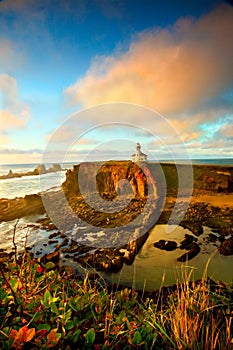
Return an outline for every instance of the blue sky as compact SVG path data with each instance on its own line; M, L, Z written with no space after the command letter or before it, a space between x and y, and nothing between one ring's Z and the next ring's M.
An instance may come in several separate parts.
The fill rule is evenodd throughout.
M0 5L0 103L1 133L0 163L39 163L49 148L55 150L50 161L56 161L60 154L66 154L67 160L79 161L88 156L107 158L125 158L133 152L135 142L141 142L146 152L157 159L168 157L161 144L173 150L173 157L182 157L184 148L192 158L215 157L233 157L232 102L233 73L232 69L233 47L231 36L233 29L233 7L226 1L177 1L127 0L123 1L105 0L49 0L1 0ZM111 108L104 108L94 113L96 105L113 104ZM133 115L128 104L146 107L144 115L140 107L133 109ZM118 107L125 118L117 117ZM74 113L83 112L74 118ZM121 108L114 103L122 103Z

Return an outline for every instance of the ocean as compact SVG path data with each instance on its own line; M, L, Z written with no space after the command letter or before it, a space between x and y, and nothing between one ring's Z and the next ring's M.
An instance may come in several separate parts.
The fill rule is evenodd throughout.
M23 197L26 195L40 192L45 191L51 188L57 188L64 182L66 170L60 172L44 174L39 176L25 176L20 178L6 179L0 179L0 198L8 198L10 199L18 197ZM10 169L14 173L20 173L32 171L39 165L34 163L32 164L10 164L0 165L0 175L7 175ZM222 159L196 159L192 160L193 164L220 165L233 166L233 158L224 158ZM65 169L69 169L78 162L71 162L61 165ZM184 164L188 162L185 160L177 160L176 163L179 164ZM48 163L49 164L45 164L47 170L50 168L52 164ZM161 160L161 163L172 162L169 160Z
M71 169L74 163L66 163L62 165L64 170L60 172L50 173L40 175L24 176L19 178L5 179L0 179L0 198L5 198L12 199L18 197L24 197L25 195L38 193L49 189L54 188L60 187L65 180L66 169ZM24 173L32 171L39 165L37 164L7 164L5 165L0 165L0 175L4 175L8 174L10 170L14 173ZM49 163L44 166L48 169L53 165Z

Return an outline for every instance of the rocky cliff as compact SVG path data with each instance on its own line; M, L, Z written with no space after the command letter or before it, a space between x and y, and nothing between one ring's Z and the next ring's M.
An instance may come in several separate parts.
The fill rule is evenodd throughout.
M149 186L151 191L156 195L156 183L150 171L146 165L138 166L137 164L130 161L109 161L101 165L98 163L83 163L73 167L73 169L67 171L66 176L66 180L62 185L64 193L68 196L78 196L82 194L98 192L101 197L108 200L112 200L117 196L126 195L130 195L136 198L147 198Z

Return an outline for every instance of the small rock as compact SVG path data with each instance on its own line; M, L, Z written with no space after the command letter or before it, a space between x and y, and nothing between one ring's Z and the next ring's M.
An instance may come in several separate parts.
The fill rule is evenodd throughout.
M167 241L165 245L165 250L168 251L172 251L176 249L177 247L177 243L174 241Z
M159 241L154 243L154 247L155 247L159 249L164 250L165 248L166 240L159 240Z
M155 247L162 250L171 251L175 250L177 247L177 243L175 241L171 241L161 240L159 241L154 243L154 247Z

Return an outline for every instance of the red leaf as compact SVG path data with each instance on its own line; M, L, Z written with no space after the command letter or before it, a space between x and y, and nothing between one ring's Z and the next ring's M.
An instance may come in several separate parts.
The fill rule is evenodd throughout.
M42 273L43 272L43 268L39 265L38 264L37 271L37 272Z
M57 329L52 329L47 336L47 347L50 348L54 347L57 343L58 343L59 339L57 336Z
M18 350L22 349L25 342L29 342L35 335L35 328L28 329L28 327L27 326L23 326L17 331L15 330L11 330L10 334L10 338L14 340L13 341L12 347Z

